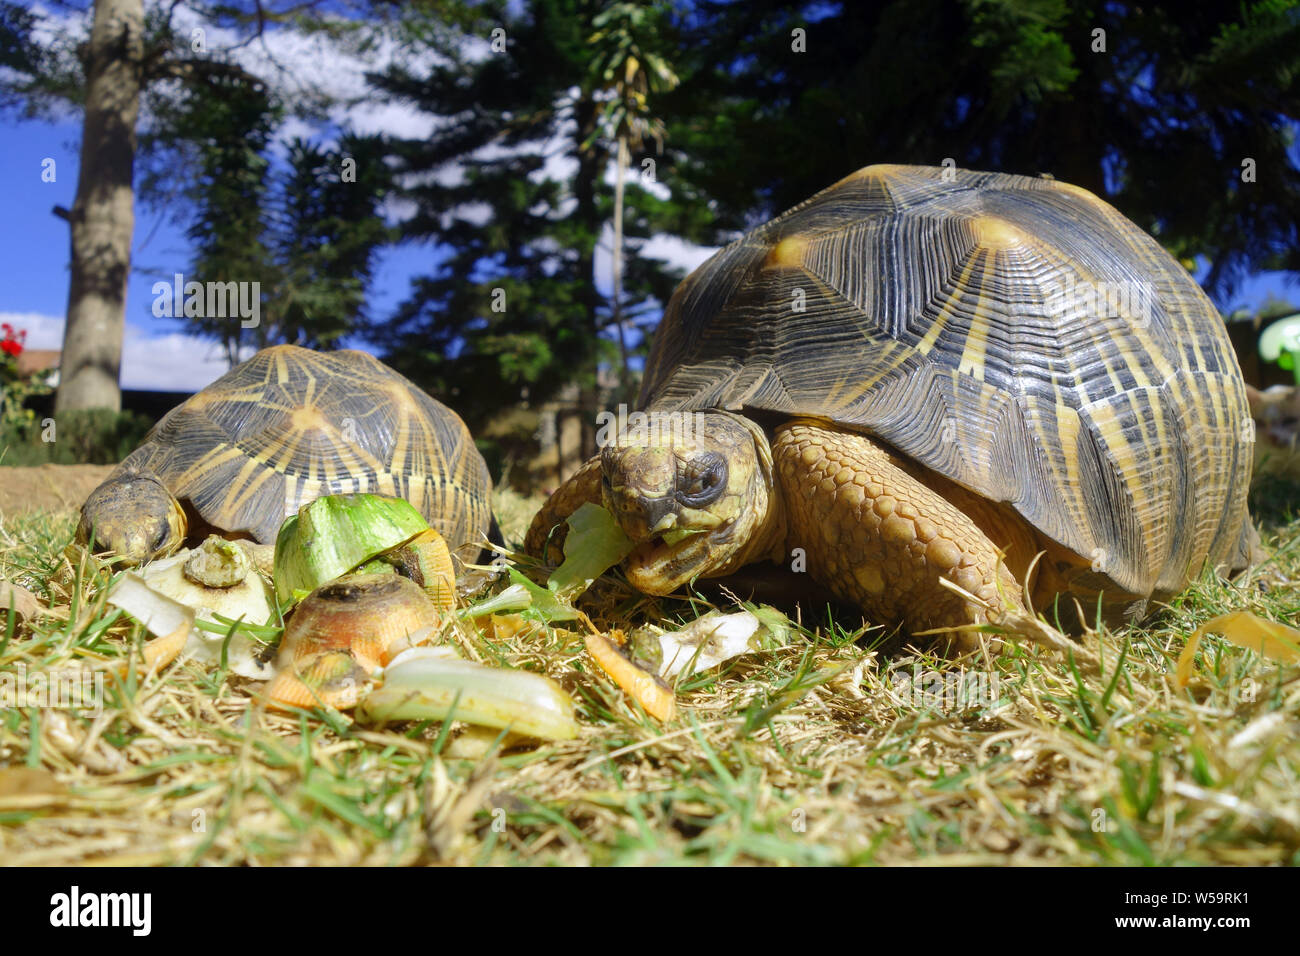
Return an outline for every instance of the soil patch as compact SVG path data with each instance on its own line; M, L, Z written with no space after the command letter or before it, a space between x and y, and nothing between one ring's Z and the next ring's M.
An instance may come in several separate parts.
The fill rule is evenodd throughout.
M0 518L36 510L62 511L78 509L89 493L111 473L115 465L66 465L46 464L32 467L0 467Z

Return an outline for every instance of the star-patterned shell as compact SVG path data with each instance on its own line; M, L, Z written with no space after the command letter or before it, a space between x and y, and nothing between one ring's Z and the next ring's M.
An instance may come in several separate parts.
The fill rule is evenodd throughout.
M814 416L875 436L911 460L1015 511L1110 584L1137 596L1176 592L1205 565L1233 561L1246 544L1246 508L1254 435L1239 367L1218 312L1190 275L1147 234L1090 192L1054 180L926 167L872 166L859 171L718 252L683 282L670 301L647 366L640 402L650 409L725 409Z
M460 416L373 357L360 351L318 352L293 346L276 346L262 350L168 413L114 473L150 471L207 523L226 532L246 532L261 543L272 543L283 520L317 497L327 494L366 492L400 496L411 502L460 555L474 559L489 530L491 483L487 468Z

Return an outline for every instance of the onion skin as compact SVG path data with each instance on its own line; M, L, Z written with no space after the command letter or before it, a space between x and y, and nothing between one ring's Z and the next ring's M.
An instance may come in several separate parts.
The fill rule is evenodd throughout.
M306 709L317 707L331 707L339 710L354 707L362 699L374 684L373 678L361 668L350 654L344 651L327 651L295 662L289 667L280 670L265 688L269 706L279 709L298 707Z
M510 730L518 735L555 740L575 739L579 732L572 699L557 683L545 676L526 671L504 669L432 655L418 648L394 663L385 673L383 686L370 693L358 706L357 717L368 722L451 718L473 724Z
M371 675L411 645L413 634L423 640L442 626L443 617L420 586L396 574L351 574L316 589L300 603L287 624L278 659L279 673L266 690L272 705L350 707L357 703L364 683L368 685ZM345 668L340 656L350 659L354 669Z
M417 535L403 546L380 556L379 560L393 566L401 576L408 578L420 585L439 610L450 610L455 606L456 592L456 577L451 555L445 540L432 528Z

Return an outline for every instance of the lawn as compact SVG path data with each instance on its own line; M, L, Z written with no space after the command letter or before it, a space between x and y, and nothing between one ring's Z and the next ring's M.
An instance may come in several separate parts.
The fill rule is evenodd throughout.
M460 622L446 636L470 659L548 673L576 699L582 735L572 742L500 747L495 735L432 723L364 727L339 712L276 713L257 701L258 684L186 663L105 683L102 712L9 706L0 711L0 856L9 864L653 864L1296 864L1300 855L1300 672L1209 636L1202 644L1191 686L1178 689L1172 671L1189 633L1214 615L1242 608L1293 625L1300 610L1300 523L1284 504L1298 489L1273 487L1255 497L1272 560L1231 583L1207 577L1143 625L1085 635L1103 664L1091 674L1054 651L1016 645L957 663L938 659L879 629L807 611L782 647L739 657L677 685L678 717L660 725L594 668L577 632L543 625L482 631ZM130 656L145 640L142 629L104 604L110 575L71 542L76 514L63 509L0 519L0 577L32 590L51 612L30 622L0 616L0 674L66 672ZM583 605L599 629L691 619L711 608L704 600L643 598L611 573ZM507 540L517 543L536 501L505 493L496 496Z

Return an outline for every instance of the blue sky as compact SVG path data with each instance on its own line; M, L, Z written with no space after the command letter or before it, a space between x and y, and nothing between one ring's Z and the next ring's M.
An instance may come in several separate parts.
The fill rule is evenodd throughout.
M3 204L6 229L0 229L0 316L27 331L30 348L59 348L68 292L69 234L67 223L50 212L56 206L71 207L75 197L80 129L77 124L11 120L0 122L0 181L9 184ZM159 277L185 270L191 250L183 229L170 222L165 212L137 204L132 273L128 285L127 320L141 343L125 357L124 385L189 391L195 387L192 374L216 376L225 370L215 346L209 348L185 337L181 323L152 315L152 285ZM382 250L369 304L377 316L391 312L407 293L410 277L427 272L436 263L436 251L428 245L410 245ZM42 163L47 157L55 160L56 182L42 182ZM141 347L156 340L162 352ZM186 355L168 354L183 344ZM147 366L130 359L149 356Z

